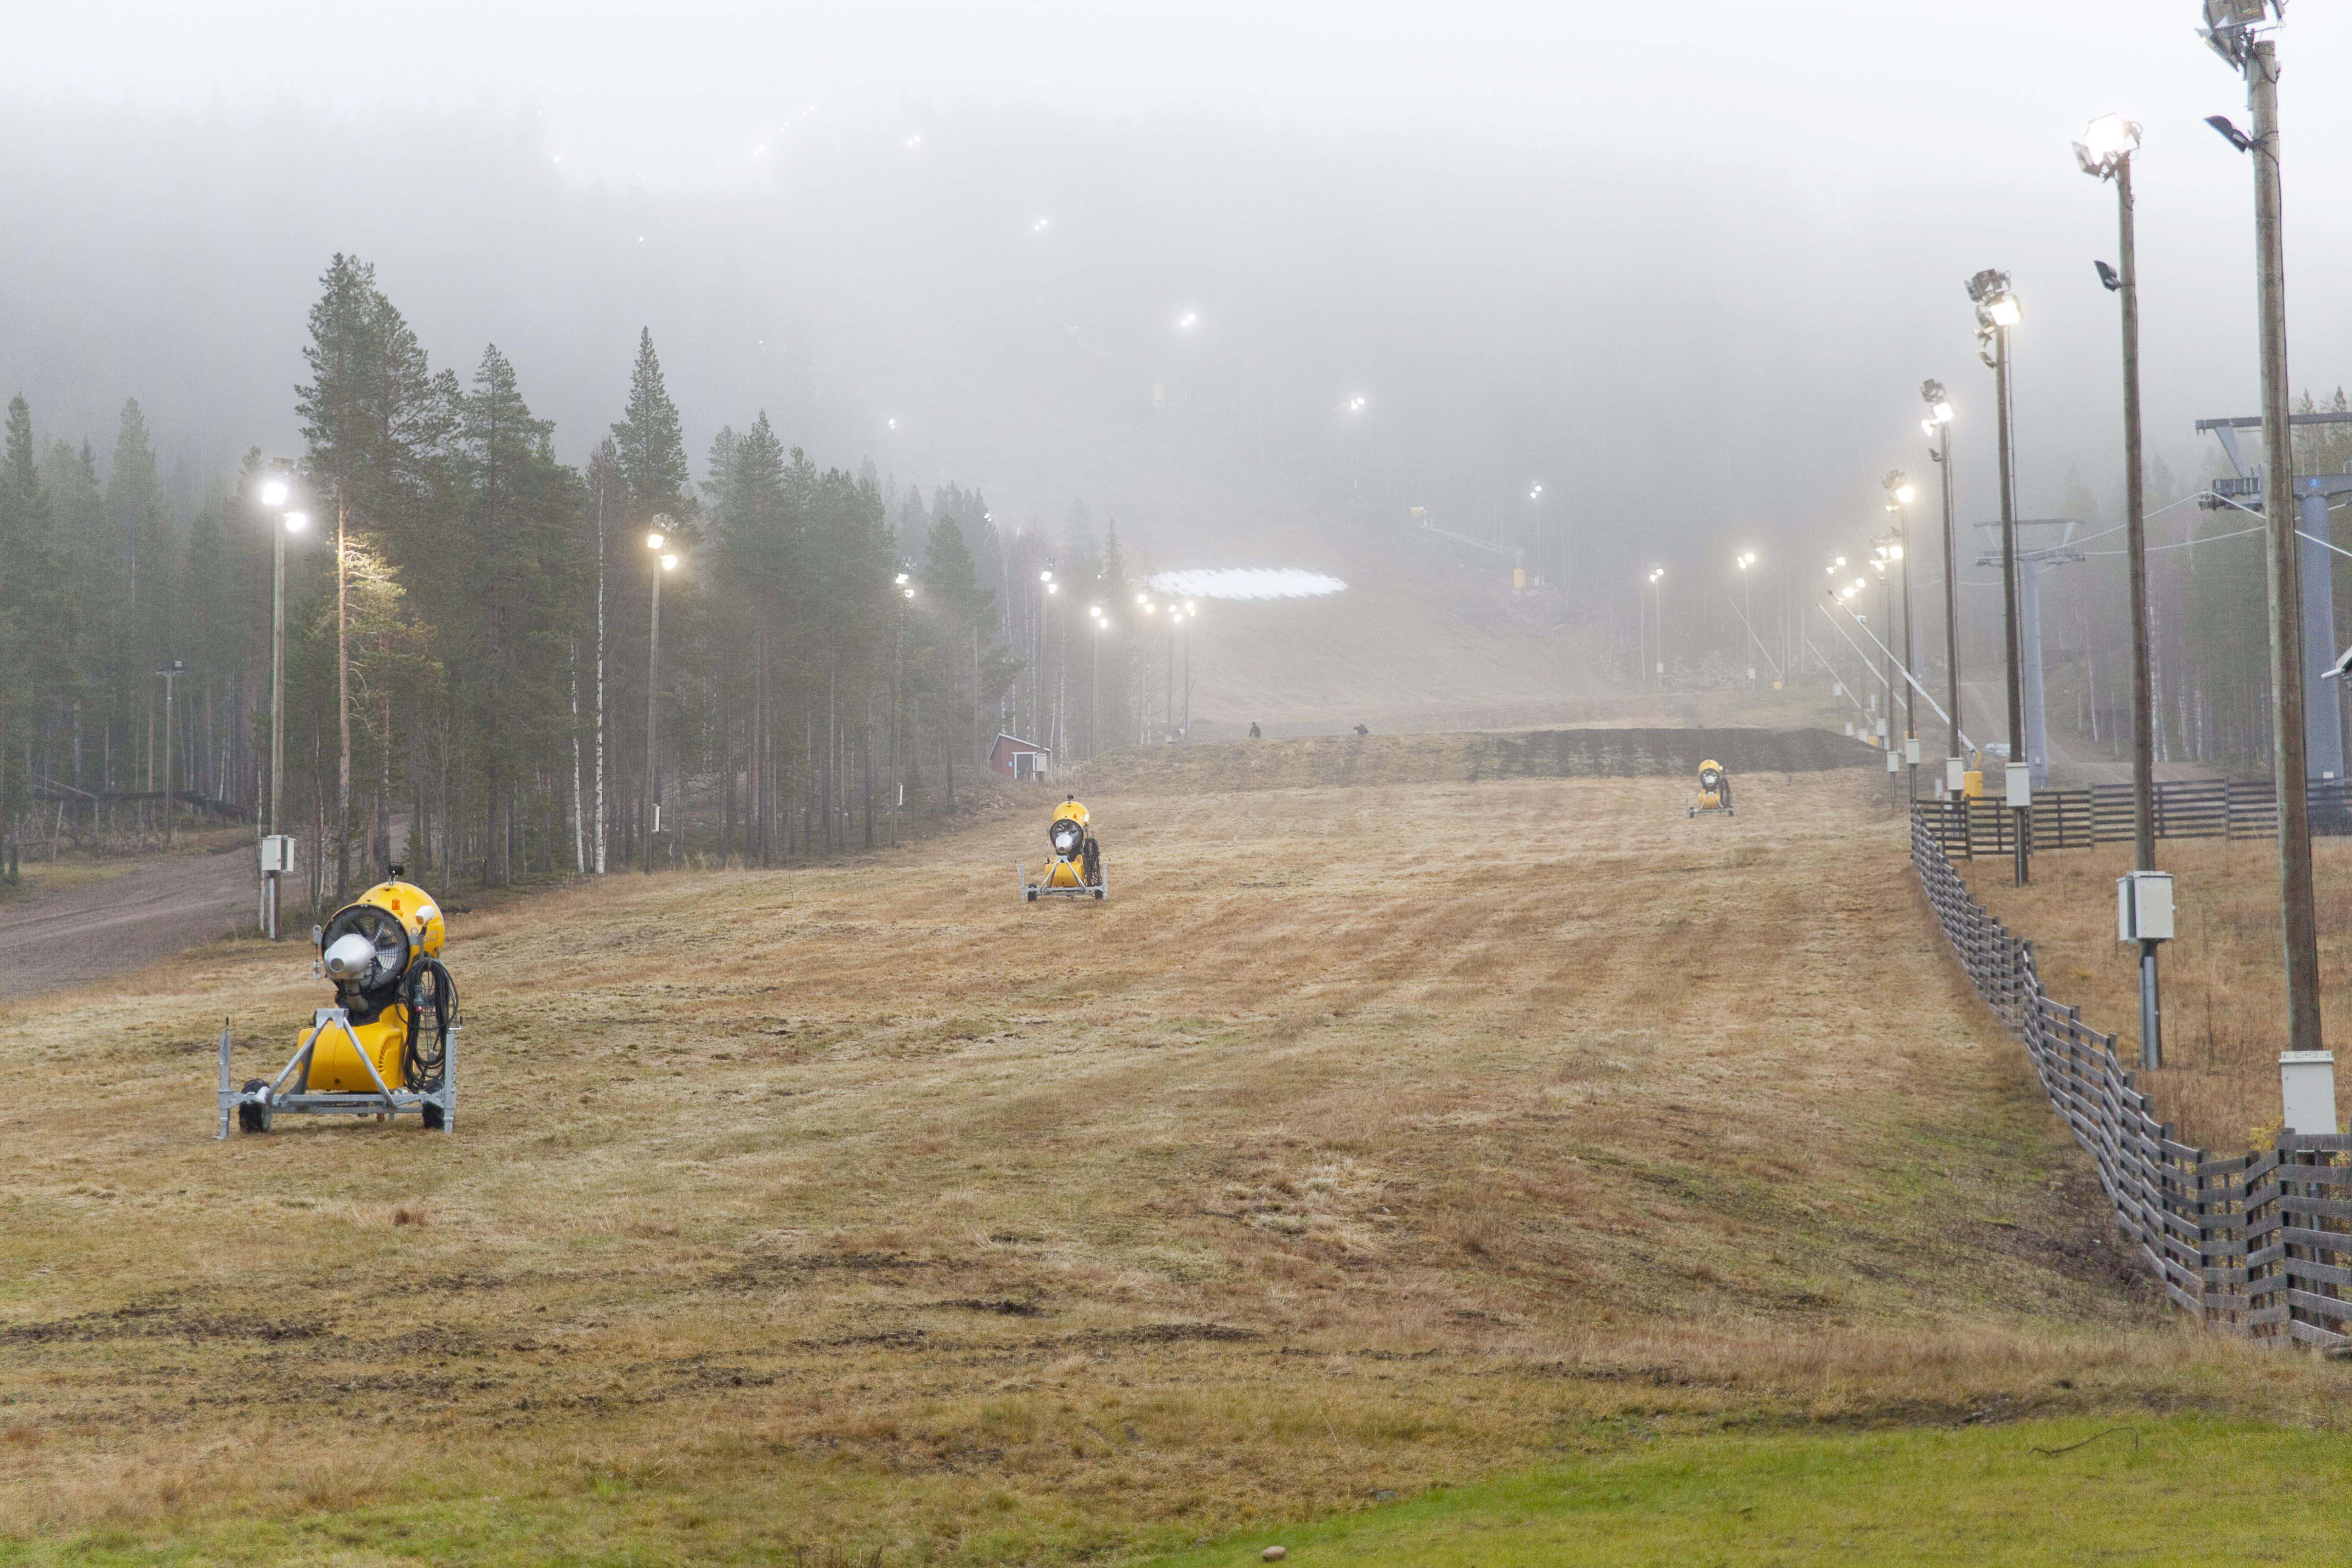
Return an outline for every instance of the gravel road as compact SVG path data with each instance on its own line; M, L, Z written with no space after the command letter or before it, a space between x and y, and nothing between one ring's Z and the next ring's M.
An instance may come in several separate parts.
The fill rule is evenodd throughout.
M85 984L152 963L191 946L249 925L254 917L254 850L247 842L205 854L152 857L107 878L34 894L19 902L0 904L0 1001Z

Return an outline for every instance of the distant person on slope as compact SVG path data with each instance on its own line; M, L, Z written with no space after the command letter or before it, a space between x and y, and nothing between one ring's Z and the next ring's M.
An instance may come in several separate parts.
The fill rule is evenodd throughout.
M1248 738L1255 739L1262 738L1260 727L1257 722L1253 721L1249 727Z

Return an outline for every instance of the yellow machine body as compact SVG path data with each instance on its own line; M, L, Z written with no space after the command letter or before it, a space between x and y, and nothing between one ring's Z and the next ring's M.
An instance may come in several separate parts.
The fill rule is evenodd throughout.
M320 1036L313 1050L306 1088L318 1092L374 1092L379 1085L347 1038L332 1030ZM384 1087L394 1089L414 1086L404 1085L402 1058L406 1038L407 1013L404 1006L393 1003L371 1023L352 1025L351 1030L363 1047ZM310 1032L308 1026L297 1032L297 1042Z
M363 891L353 902L381 908L398 918L411 942L411 965L419 959L439 957L446 939L446 921L436 901L424 889L404 881L388 880ZM360 1056L339 1032L331 1031L318 1038L312 1057L306 1088L319 1092L372 1092L378 1087ZM407 1036L408 1011L396 1002L387 1005L374 1020L350 1026L386 1088L413 1087L402 1083L403 1056ZM310 1032L307 1026L296 1032L297 1043Z
M1082 827L1089 826L1090 818L1087 808L1073 798L1057 805L1050 821L1074 820Z

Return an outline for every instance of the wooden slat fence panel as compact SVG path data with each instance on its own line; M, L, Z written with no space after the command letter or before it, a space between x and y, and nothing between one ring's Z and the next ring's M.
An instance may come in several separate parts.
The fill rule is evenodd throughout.
M2267 781L2211 780L2161 781L2154 788L2157 837L2168 839L2263 838L2275 837L2275 791ZM2133 794L2129 784L2102 784L2076 789L2035 791L2028 820L2032 848L2036 852L2130 841L2134 835ZM1997 798L1981 796L1964 800L1924 800L1914 803L1915 816L1926 817L1929 831L1950 857L2003 857L2012 852L2015 818ZM2352 780L2317 779L2309 784L2309 815L2315 836L2352 836Z
M2170 1300L2218 1330L2331 1347L2352 1343L2352 1135L2279 1135L2273 1149L2219 1158L2176 1141L2116 1053L2115 1037L2084 1025L2078 1009L2050 998L2039 979L2032 949L1975 900L1951 863L1970 847L1988 853L1978 814L1964 803L1924 802L1913 815L1912 856L1928 902L1979 995L2022 1046L2054 1109L2092 1159L2119 1233L2133 1245ZM2199 780L2176 804L2184 836L2236 836L2253 819L2274 832L2275 814L2268 789ZM2075 793L2032 830L2037 843L2104 842L2118 817L2101 785ZM2315 795L2314 813L2352 810L2352 797L2331 780L2332 795ZM2131 835L2130 796L2124 789L2119 837Z

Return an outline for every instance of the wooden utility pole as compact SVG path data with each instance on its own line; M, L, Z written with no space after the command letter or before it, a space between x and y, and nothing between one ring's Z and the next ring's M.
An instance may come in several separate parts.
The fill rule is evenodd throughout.
M2273 748L2289 1052L2323 1050L2315 897L2308 820L2301 583L2294 478L2284 296L2283 228L2275 43L2264 37L2248 45L2244 59L2253 120L2251 151L2255 174L2262 407L2266 470L2263 487Z

